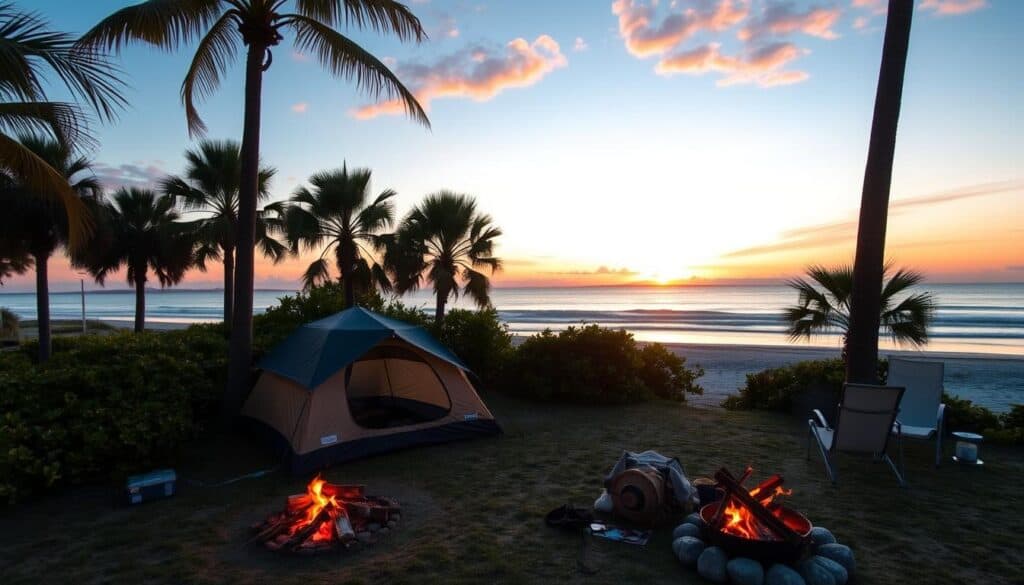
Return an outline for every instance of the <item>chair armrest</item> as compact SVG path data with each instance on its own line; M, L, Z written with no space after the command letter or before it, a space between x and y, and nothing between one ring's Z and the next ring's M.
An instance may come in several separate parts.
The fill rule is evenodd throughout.
M943 427L944 420L947 407L944 403L940 403L937 412L936 426L937 432L941 434Z
M818 409L812 409L812 415L816 418L810 419L810 423L811 422L821 427L826 429L830 429L829 425L822 412Z

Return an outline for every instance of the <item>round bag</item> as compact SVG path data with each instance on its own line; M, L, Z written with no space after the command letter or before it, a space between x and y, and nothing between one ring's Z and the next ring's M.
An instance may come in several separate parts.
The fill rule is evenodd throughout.
M616 515L639 524L648 525L654 525L665 516L666 508L664 479L658 471L651 469L632 468L624 471L612 479L611 486L609 490L613 504L613 510Z

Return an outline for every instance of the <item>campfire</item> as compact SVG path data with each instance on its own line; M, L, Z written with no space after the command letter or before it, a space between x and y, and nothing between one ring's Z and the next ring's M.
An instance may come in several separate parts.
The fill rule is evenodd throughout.
M781 475L774 474L750 490L742 485L754 471L749 466L738 480L727 469L722 468L714 475L718 488L724 492L722 499L704 506L699 513L706 526L707 539L734 555L764 560L791 561L797 559L804 550L812 524L801 514L781 504L777 498L791 494L791 490L783 488L784 480Z
M308 484L306 493L289 496L285 508L253 527L255 534L254 541L262 542L266 548L277 551L309 554L350 548L363 543L367 544L375 542L378 537L396 526L400 518L401 508L397 502L388 498L366 495L364 485L330 484L318 475Z

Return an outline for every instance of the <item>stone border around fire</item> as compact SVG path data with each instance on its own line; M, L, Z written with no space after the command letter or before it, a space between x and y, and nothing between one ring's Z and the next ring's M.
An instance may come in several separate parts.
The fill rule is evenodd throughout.
M824 527L813 527L809 535L811 555L795 564L775 563L768 566L752 559L737 557L730 559L724 549L714 546L706 546L703 539L705 524L698 513L693 513L674 529L672 537L673 553L684 567L696 570L703 578L714 583L730 583L734 585L845 585L853 577L855 562L852 550L847 546L838 543L834 535Z

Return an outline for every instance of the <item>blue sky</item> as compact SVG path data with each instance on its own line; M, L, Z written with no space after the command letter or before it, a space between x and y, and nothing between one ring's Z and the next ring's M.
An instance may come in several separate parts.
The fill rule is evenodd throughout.
M432 131L388 113L360 120L353 113L371 103L348 83L329 77L315 61L295 53L287 36L265 78L262 156L279 169L274 198L284 198L312 172L348 164L373 168L376 189L396 188L401 212L428 193L444 188L474 194L505 232L500 251L507 261L500 285L690 280L781 279L811 262L848 262L853 253L851 221L858 207L884 23L877 0L787 2L775 0L565 1L432 0L410 4L432 38L422 45L404 45L368 32L346 31L393 68L429 105ZM890 226L890 256L922 268L935 280L1024 281L1021 204L1024 152L1024 76L1022 72L1024 3L1007 0L921 0L916 7L892 197L929 202L894 211ZM118 59L128 81L131 106L116 123L97 128L99 173L107 183L144 182L181 169L183 150L190 145L178 93L191 51L172 54L133 44ZM200 107L212 138L240 137L242 78L237 65L217 93ZM59 29L81 32L128 1L37 0L31 4ZM259 266L260 284L293 284L306 265L298 259L282 267ZM194 286L220 280L213 271L189 277Z

